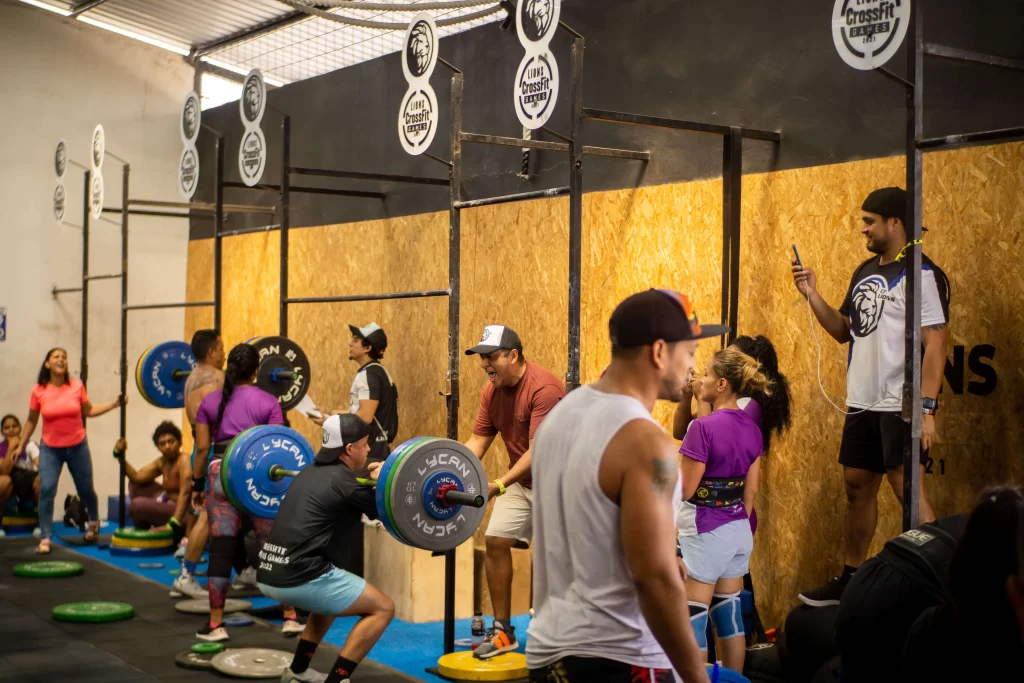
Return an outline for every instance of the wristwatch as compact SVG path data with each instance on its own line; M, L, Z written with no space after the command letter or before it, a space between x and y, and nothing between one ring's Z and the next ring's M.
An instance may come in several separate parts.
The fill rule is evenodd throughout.
M922 398L922 410L923 414L928 415L933 415L937 412L938 408L938 403L937 399L931 398Z

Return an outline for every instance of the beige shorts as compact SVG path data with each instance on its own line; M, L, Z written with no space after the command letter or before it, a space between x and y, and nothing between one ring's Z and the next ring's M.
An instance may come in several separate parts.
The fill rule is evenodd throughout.
M506 488L506 494L496 497L488 527L484 535L528 541L532 538L532 491L517 483Z

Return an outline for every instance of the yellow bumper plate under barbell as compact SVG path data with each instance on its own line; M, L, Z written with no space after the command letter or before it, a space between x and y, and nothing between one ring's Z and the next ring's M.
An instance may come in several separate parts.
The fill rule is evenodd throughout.
M441 675L455 680L476 681L504 681L525 678L529 675L524 654L514 652L501 654L486 660L474 658L472 652L464 651L444 655L438 661L438 671Z
M116 536L112 536L111 541L111 546L122 548L143 548L147 549L172 547L173 543L173 538L159 539L141 539L121 538Z

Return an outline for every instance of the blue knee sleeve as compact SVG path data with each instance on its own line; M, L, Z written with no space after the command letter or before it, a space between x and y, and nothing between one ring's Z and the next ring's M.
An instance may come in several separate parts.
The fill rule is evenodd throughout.
M709 613L712 624L719 639L725 639L745 635L741 606L740 591L732 594L714 594Z
M696 640L700 649L705 652L708 650L707 633L707 626L709 613L708 606L701 603L690 601L689 603L690 619Z

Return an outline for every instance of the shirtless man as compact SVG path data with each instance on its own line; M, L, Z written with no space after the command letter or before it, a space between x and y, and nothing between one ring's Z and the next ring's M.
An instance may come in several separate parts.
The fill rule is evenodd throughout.
M194 333L191 343L191 350L198 363L185 383L185 412L193 433L193 449L191 457L181 459L182 466L181 487L172 523L185 519L192 493L192 467L195 455L195 420L202 400L210 393L222 388L224 379L225 350L218 330L204 329ZM203 509L198 512L194 525L190 531L181 573L174 582L173 589L194 599L204 599L207 595L207 589L196 582L194 574L208 540L207 512Z

